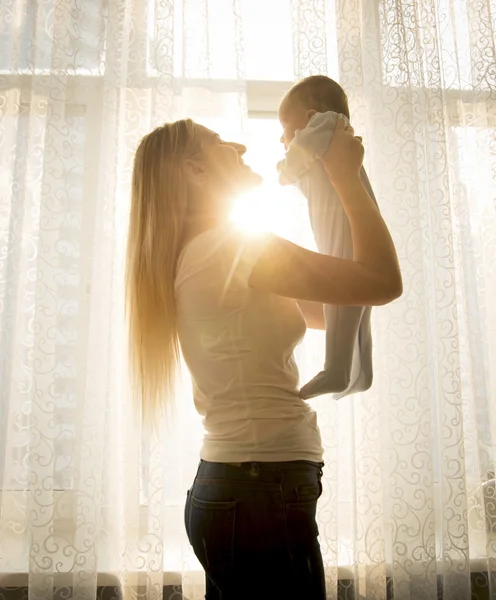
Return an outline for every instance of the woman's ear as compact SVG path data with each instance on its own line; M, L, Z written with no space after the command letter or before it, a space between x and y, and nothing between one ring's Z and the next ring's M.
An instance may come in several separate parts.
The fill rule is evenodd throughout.
M204 167L201 163L202 162L189 158L185 162L184 166L185 172L189 179L198 185L204 184L209 178L207 173Z

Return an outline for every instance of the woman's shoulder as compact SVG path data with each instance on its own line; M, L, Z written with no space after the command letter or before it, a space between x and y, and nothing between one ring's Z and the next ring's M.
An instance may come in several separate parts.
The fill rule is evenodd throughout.
M183 249L178 262L177 271L177 277L182 280L182 275L205 270L221 272L227 271L231 277L237 273L244 279L256 260L268 243L274 236L269 233L259 233L245 232L234 224L229 224L224 226L211 229L199 234L189 241Z
M234 224L229 224L207 230L197 235L188 242L186 244L181 253L181 260L187 262L194 260L208 261L212 257L224 258L233 255L240 257L244 254L250 253L265 245L274 235L267 232L247 232L238 227Z

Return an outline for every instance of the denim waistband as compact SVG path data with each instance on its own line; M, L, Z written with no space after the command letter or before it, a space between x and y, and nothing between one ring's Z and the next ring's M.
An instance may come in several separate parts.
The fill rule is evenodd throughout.
M316 462L305 460L278 462L264 462L258 461L238 463L220 463L201 460L199 464L197 476L199 479L210 478L232 478L241 475L258 473L273 474L280 473L299 472L314 473L322 477L323 472L324 462Z

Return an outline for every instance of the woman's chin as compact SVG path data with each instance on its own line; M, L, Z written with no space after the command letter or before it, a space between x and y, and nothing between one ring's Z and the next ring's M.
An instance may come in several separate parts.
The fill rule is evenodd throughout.
M257 188L262 184L263 178L257 173L256 173L249 168L248 167L246 171L240 179L240 193L245 193Z
M227 191L229 197L234 198L244 195L260 187L263 181L262 177L257 173L254 172L248 167L242 170L235 179L231 179L229 182Z

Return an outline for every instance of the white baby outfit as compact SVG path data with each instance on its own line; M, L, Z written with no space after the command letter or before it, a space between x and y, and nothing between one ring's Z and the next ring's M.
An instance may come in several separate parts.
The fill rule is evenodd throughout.
M279 180L282 185L295 184L307 199L311 224L319 252L345 259L353 259L353 247L350 225L337 193L330 183L327 174L318 158L324 154L330 144L336 123L340 115L334 112L315 113L304 130L298 130L288 148L284 159L278 164ZM306 399L331 392L336 399L369 389L373 381L371 324L371 307L325 305L324 310L326 325L326 353L324 369L301 389L301 396ZM375 200L367 175L362 167L361 179L369 195ZM348 126L349 121L344 117Z

